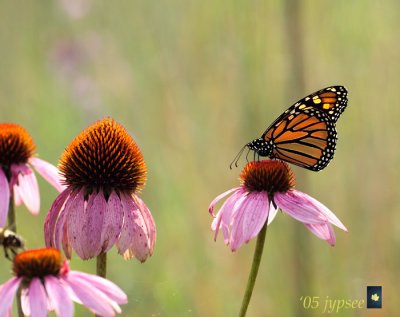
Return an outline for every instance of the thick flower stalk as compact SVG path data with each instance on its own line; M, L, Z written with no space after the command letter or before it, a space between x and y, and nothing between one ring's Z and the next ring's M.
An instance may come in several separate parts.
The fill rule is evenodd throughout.
M72 249L83 259L89 259L105 253L114 245L123 256L127 259L134 257L143 262L152 254L156 238L156 232L154 220L146 205L137 194L144 185L146 180L146 165L139 148L133 139L121 125L110 118L106 118L92 125L78 135L66 149L60 160L59 168L65 180L66 189L55 200L46 218L44 227L46 245L59 249L63 248L67 258L70 258Z
M214 217L212 228L215 232L215 240L221 229L226 244L230 246L231 250L235 251L243 244L248 242L258 234L268 218L268 225L273 221L279 208L285 213L304 224L307 228L319 238L325 240L331 245L335 245L336 240L332 224L345 231L347 230L340 220L323 204L306 194L294 189L294 175L287 164L277 160L252 161L246 165L241 174L242 184L238 187L228 190L214 199L209 206L209 211ZM231 195L222 205L217 215L214 214L215 203L231 193Z
M40 199L38 185L36 177L33 172L32 167L47 181L60 192L65 188L60 182L59 174L57 168L44 160L34 157L35 151L35 145L29 133L20 125L11 123L0 123L0 227L5 227L11 197L13 196L15 204L18 206L24 203L29 211L34 215L37 215L40 209Z
M115 316L115 313L122 313L119 304L127 304L127 296L120 288L113 283L100 277L76 271L70 271L69 265L58 250L51 248L23 251L15 257L13 263L13 269L14 277L0 286L0 317L11 316L12 303L17 294L17 290L21 286L21 303L22 311L25 316L47 316L47 311L54 311L57 316L70 317L74 315L73 301L82 304L94 313L103 316Z

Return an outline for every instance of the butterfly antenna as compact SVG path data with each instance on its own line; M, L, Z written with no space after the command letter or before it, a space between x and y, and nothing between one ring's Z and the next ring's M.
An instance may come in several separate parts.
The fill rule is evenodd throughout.
M235 157L231 163L230 165L230 169L232 169L232 166L234 163L235 167L238 167L238 162L243 152L247 145L246 145L244 146L243 146L239 152Z

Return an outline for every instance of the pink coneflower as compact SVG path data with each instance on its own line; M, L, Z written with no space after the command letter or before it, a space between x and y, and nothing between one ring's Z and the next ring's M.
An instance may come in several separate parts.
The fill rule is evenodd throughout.
M19 287L22 287L21 298L21 305L24 315L33 317L42 316L47 316L47 311L55 311L56 315L66 317L74 315L74 307L72 301L82 304L93 312L102 316L115 316L115 312L120 313L121 310L118 304L123 304L127 303L127 296L120 288L113 283L100 277L76 271L70 271L69 265L58 250L51 248L44 248L42 249L31 250L22 252L15 257L13 263L13 272L15 276L0 286L0 317L4 316L11 315L11 311L12 303Z
M134 257L143 262L152 254L156 237L156 231L154 221L149 210L143 201L138 197L137 193L144 185L146 178L146 166L139 148L133 139L122 126L110 118L99 121L80 133L66 149L60 160L59 168L65 179L66 190L59 195L53 204L46 218L45 225L45 237L46 245L64 249L66 256L70 258L72 248L83 260L95 257L106 252L115 244L119 252L127 259Z
M14 200L16 205L20 205L23 202L31 213L35 215L38 214L40 207L40 199L37 181L32 169L33 166L39 174L60 192L64 189L60 183L58 172L56 167L45 161L33 156L35 151L35 145L31 137L25 129L18 124L8 123L0 123L0 227L4 227L8 213L11 190L13 191Z
M259 233L267 220L269 225L276 216L278 208L288 215L301 222L313 233L321 239L326 240L330 245L334 246L336 241L332 223L344 231L348 231L338 218L324 205L306 194L294 189L294 175L287 164L276 160L253 161L246 165L241 174L242 185L238 187L228 190L214 199L209 206L209 212L215 217L212 223L212 228L215 232L215 240L221 228L225 242L230 247L232 251L236 251L243 243L247 243ZM223 203L216 217L213 211L216 203L228 194L233 194Z

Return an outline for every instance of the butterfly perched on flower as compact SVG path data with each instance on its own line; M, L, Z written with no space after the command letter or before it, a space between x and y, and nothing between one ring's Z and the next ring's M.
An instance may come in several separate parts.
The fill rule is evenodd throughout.
M235 163L236 166L241 155L246 147L254 152L255 155L279 159L310 170L317 171L321 170L327 166L334 156L337 138L337 134L335 126L338 119L347 106L347 90L342 86L332 86L320 90L303 98L290 107L275 120L266 130L261 137L246 144L237 155L231 164Z

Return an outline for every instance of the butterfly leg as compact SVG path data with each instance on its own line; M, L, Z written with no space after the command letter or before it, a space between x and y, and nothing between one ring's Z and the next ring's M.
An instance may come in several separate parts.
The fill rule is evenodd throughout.
M246 161L249 162L248 158L249 152L250 154L250 149L248 149L248 151L246 155Z

